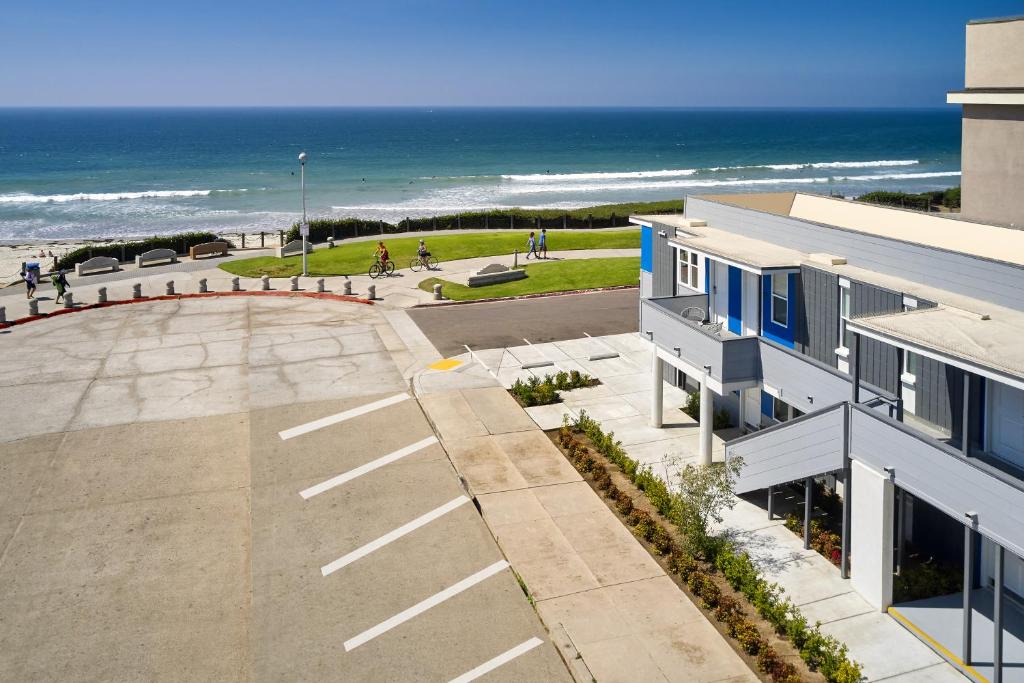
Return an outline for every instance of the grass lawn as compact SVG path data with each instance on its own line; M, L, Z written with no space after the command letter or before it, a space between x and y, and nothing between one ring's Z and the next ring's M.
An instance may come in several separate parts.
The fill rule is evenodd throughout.
M441 261L510 254L518 247L522 253L526 249L528 231L501 231L471 232L452 235L423 235L429 251ZM376 241L342 243L334 249L319 249L308 255L309 274L316 276L366 274L374 260L372 253L376 247ZM596 231L578 230L548 230L548 250L570 250L608 248L640 248L640 234L638 229ZM221 264L220 268L232 274L247 277L259 277L265 274L274 277L286 277L301 274L301 255L281 259L271 256L237 260ZM384 240L397 269L407 268L416 251L420 236L390 240L385 235Z
M430 293L434 284L439 283L443 286L442 292L446 298L459 301L596 288L638 284L639 277L639 257L618 257L556 261L532 264L525 266L528 277L521 280L473 288L436 278L429 278L420 283L419 287Z

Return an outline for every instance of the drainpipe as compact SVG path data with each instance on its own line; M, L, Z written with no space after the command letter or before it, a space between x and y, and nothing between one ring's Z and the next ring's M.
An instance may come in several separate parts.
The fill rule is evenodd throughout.
M851 436L850 431L851 407L848 403L843 408L843 478L844 486L843 493L841 543L841 560L840 567L842 579L850 579L849 555L850 543L851 513L852 483L852 470L850 458L850 448Z
M974 583L974 567L975 533L973 528L977 520L977 514L969 511L966 515L966 523L964 529L963 583L963 601L962 616L963 620L962 635L962 653L961 658L966 665L972 665L972 618L973 614L972 599L972 591Z
M1002 683L1003 653L1003 595L1004 573L1004 550L1001 545L995 544L995 562L993 621L994 632L993 651L993 674L992 683Z

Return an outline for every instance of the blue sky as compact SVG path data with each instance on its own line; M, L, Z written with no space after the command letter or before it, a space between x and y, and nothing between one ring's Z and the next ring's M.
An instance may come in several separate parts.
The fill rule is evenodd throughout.
M0 29L0 106L296 105L613 106L942 106L945 91L963 86L964 25L968 19L1024 13L1024 0L837 2L707 0L701 3L684 1L530 0L368 0L180 1L176 2L17 0L3 9Z

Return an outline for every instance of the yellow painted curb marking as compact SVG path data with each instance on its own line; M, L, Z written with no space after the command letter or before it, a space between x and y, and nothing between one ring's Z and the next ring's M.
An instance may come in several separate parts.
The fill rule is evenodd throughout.
M966 664L958 657L910 621L893 607L889 607L887 611L891 615L906 627L924 640L933 648L960 668L973 675L976 679L982 683L990 683L990 681L982 675L974 668Z
M462 364L463 361L452 359L442 359L428 366L431 369L445 371L450 370Z

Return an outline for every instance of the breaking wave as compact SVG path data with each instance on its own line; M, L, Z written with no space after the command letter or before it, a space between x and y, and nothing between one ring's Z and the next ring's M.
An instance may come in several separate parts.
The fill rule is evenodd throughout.
M161 190L126 192L95 193L55 194L50 195L22 194L16 194L0 195L0 204L66 203L73 202L126 200L157 198L181 198L207 196L217 193L240 192L246 192L247 188L236 190Z

